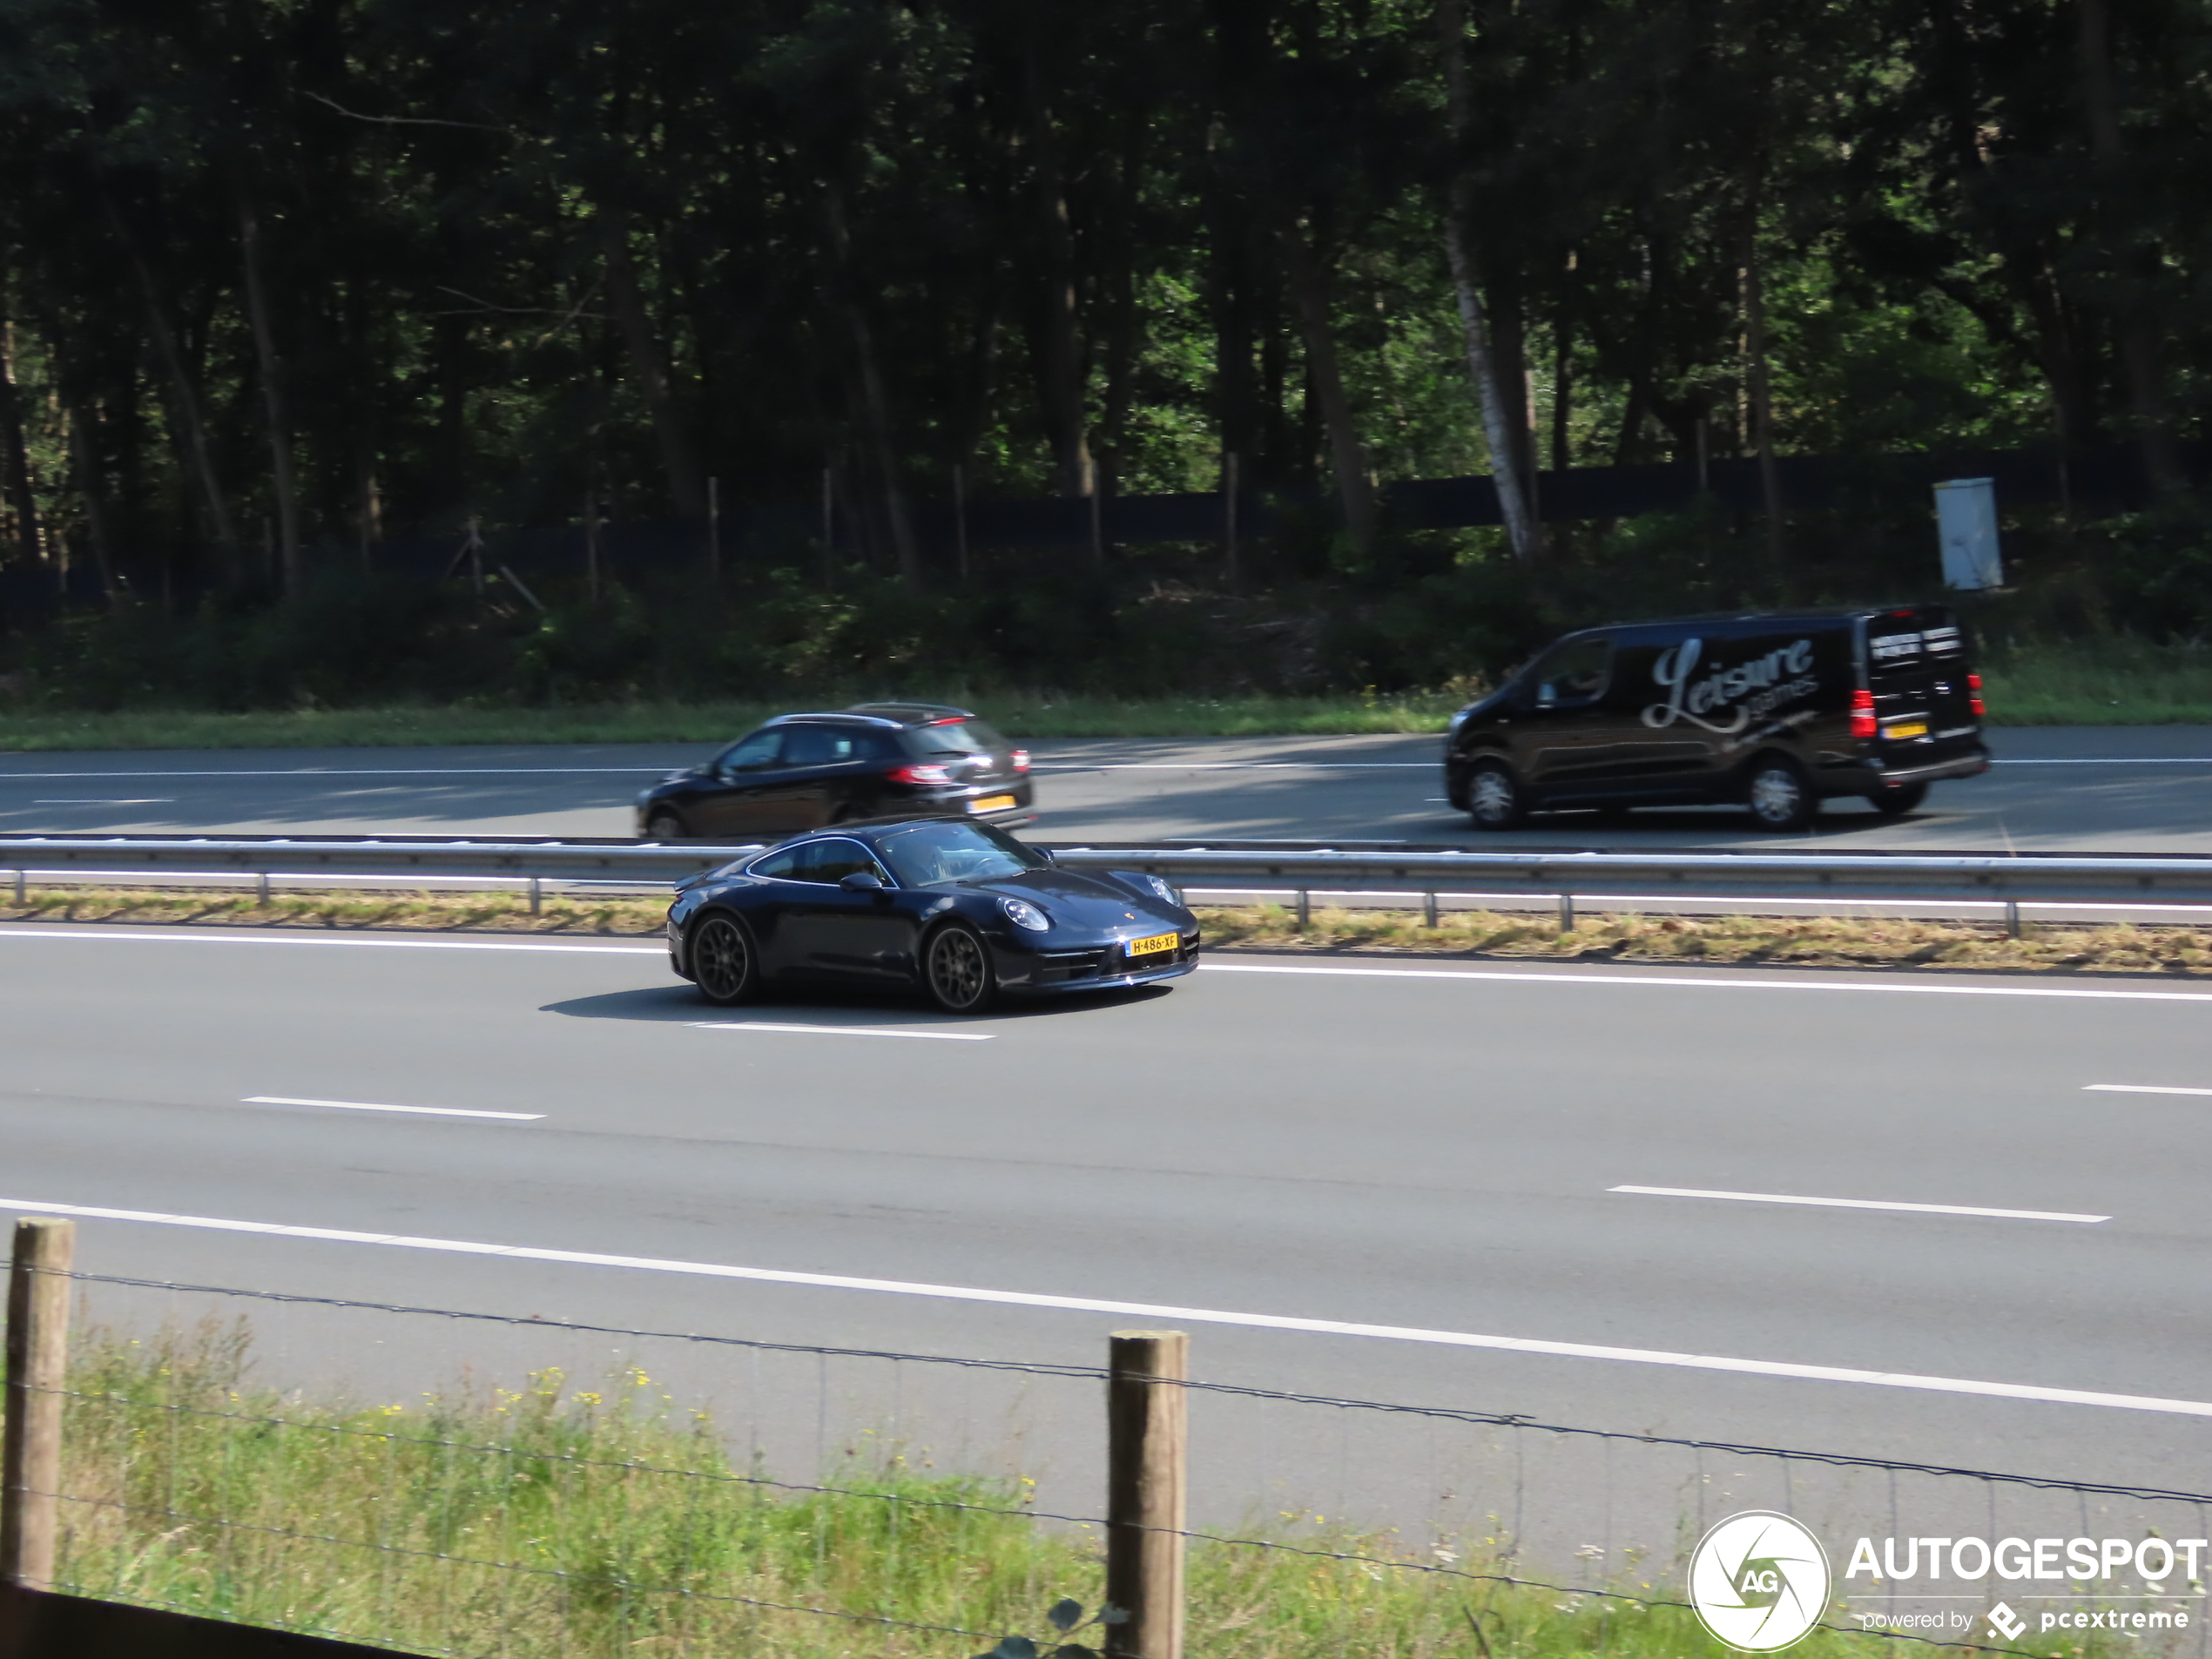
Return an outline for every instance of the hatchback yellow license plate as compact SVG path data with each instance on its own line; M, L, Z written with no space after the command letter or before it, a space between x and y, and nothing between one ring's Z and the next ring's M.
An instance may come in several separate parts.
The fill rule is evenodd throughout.
M988 812L1011 807L1016 805L1016 798L1011 794L1000 794L975 799L969 804L969 811L976 813Z
M1127 954L1132 957L1174 951L1179 943L1179 937L1175 932L1130 941L1125 948Z
M1909 722L1892 725L1886 728L1886 735L1892 738L1911 738L1926 736L1929 729L1925 722Z

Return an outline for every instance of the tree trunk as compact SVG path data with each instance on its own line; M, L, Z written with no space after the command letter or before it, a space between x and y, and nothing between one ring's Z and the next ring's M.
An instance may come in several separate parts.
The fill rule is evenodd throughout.
M2170 495L2182 488L2183 479L2166 404L2161 344L2153 321L2140 303L2125 305L2114 322L2138 440L2147 473L2160 493ZM2081 82L2094 154L2106 184L2105 207L2119 192L2120 174L2126 158L2112 71L2108 20L2105 0L2077 0ZM2130 254L2126 262L2137 281L2147 281L2155 266L2155 255L2145 248ZM2108 237L2121 228L2108 221L2104 229Z
M1447 260L1459 307L1471 375L1476 385L1501 512L1514 558L1524 564L1534 562L1541 551L1541 534L1527 508L1527 499L1515 460L1517 446L1484 317L1472 229L1473 191L1463 153L1455 153L1446 199L1445 235ZM1447 96L1447 124L1456 152L1463 152L1472 129L1471 97L1463 55L1464 27L1462 0L1439 0L1437 20Z
M1772 442L1771 394L1764 304L1764 283L1757 246L1759 188L1756 175L1742 240L1743 298L1746 338L1749 400L1764 500L1770 563L1777 583L1787 586L1787 556L1779 477Z
M13 373L13 321L0 316L0 464L5 464L4 489L7 501L15 520L19 547L27 562L42 562L44 553L18 393Z
M1338 355L1325 279L1321 264L1295 222L1280 226L1278 239L1283 252L1306 350L1310 388L1318 404L1348 533L1355 552L1364 559L1373 549L1377 516L1365 454L1355 427Z
M114 599L112 542L105 498L105 483L90 422L81 405L72 401L65 411L73 465L85 515L87 532L102 596L111 605Z
M849 231L840 187L833 184L825 192L824 200L835 269L833 287L853 346L868 450L878 474L880 498L894 545L900 578L909 588L919 588L923 581L919 545L900 478L887 393L867 316L853 290Z
M1063 497L1089 497L1097 486L1087 433L1087 376L1080 334L1073 245L1054 119L1045 91L1035 30L1042 25L1041 7L1033 15L1026 57L1025 76L1035 209L1042 242L1045 281L1040 320L1039 397L1055 458L1057 488Z
M605 238L604 266L607 294L640 392L653 424L671 502L679 516L703 518L706 510L704 479L676 406L666 356L647 312L630 249L627 225L620 215L602 208L597 217Z
M300 586L300 540L290 426L282 360L277 347L260 265L258 219L247 198L241 192L236 199L248 309L264 397L272 461L272 482L277 516L282 591L296 595Z
M182 429L189 467L200 484L212 529L226 564L235 573L241 544L230 508L215 470L199 399L147 261L111 196L103 189L100 193L104 211L133 269L146 312L149 327L170 381L176 421Z

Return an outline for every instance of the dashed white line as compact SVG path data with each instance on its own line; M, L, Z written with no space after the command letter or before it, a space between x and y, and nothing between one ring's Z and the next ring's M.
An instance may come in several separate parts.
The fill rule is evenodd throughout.
M1110 1315L1116 1317L1287 1331L1811 1380L2212 1418L2212 1402L1861 1369L1190 1307L446 1239L0 1197L0 1207L26 1215L51 1215L465 1255L518 1259Z
M2117 1083L2094 1083L2084 1086L2086 1092L2110 1092L2190 1096L2212 1096L2212 1088L2128 1084Z
M990 1041L995 1034L930 1030L908 1028L786 1023L760 1022L691 1022L695 1028L732 1031L752 1031L779 1034L831 1035L843 1036L961 1041Z
M1882 1201L1623 1184L1607 1189L1611 1193L1888 1211L1902 1211L1979 1217L2060 1222L2094 1225L2112 1219L2110 1216L1894 1201Z
M349 1102L300 1097L244 1096L241 1103L247 1103L472 1118L533 1121L542 1120L545 1114Z
M526 940L457 940L347 935L217 933L197 934L151 928L122 930L0 927L0 940L21 939L95 941L111 942L176 942L251 946L286 946L544 952L567 954L612 954L665 956L664 945L624 945Z
M175 798L37 798L31 804L53 805L129 805L175 804Z

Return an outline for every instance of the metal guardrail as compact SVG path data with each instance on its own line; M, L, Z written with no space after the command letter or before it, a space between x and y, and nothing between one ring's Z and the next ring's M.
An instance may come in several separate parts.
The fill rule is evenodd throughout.
M2212 904L2212 855L1927 854L1906 853L1603 851L1504 851L1232 843L1224 846L1055 846L1056 859L1069 867L1136 871L1181 884L1255 891L1764 898L2128 900L2176 905ZM90 874L163 872L282 876L469 877L673 883L757 850L760 844L647 843L610 838L222 837L0 835L0 869Z

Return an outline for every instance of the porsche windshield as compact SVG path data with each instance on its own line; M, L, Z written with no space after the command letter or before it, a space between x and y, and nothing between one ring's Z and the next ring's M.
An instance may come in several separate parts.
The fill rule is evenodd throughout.
M917 887L1015 875L1046 866L1047 860L1011 838L984 826L954 820L905 829L877 840L876 848L902 887Z

